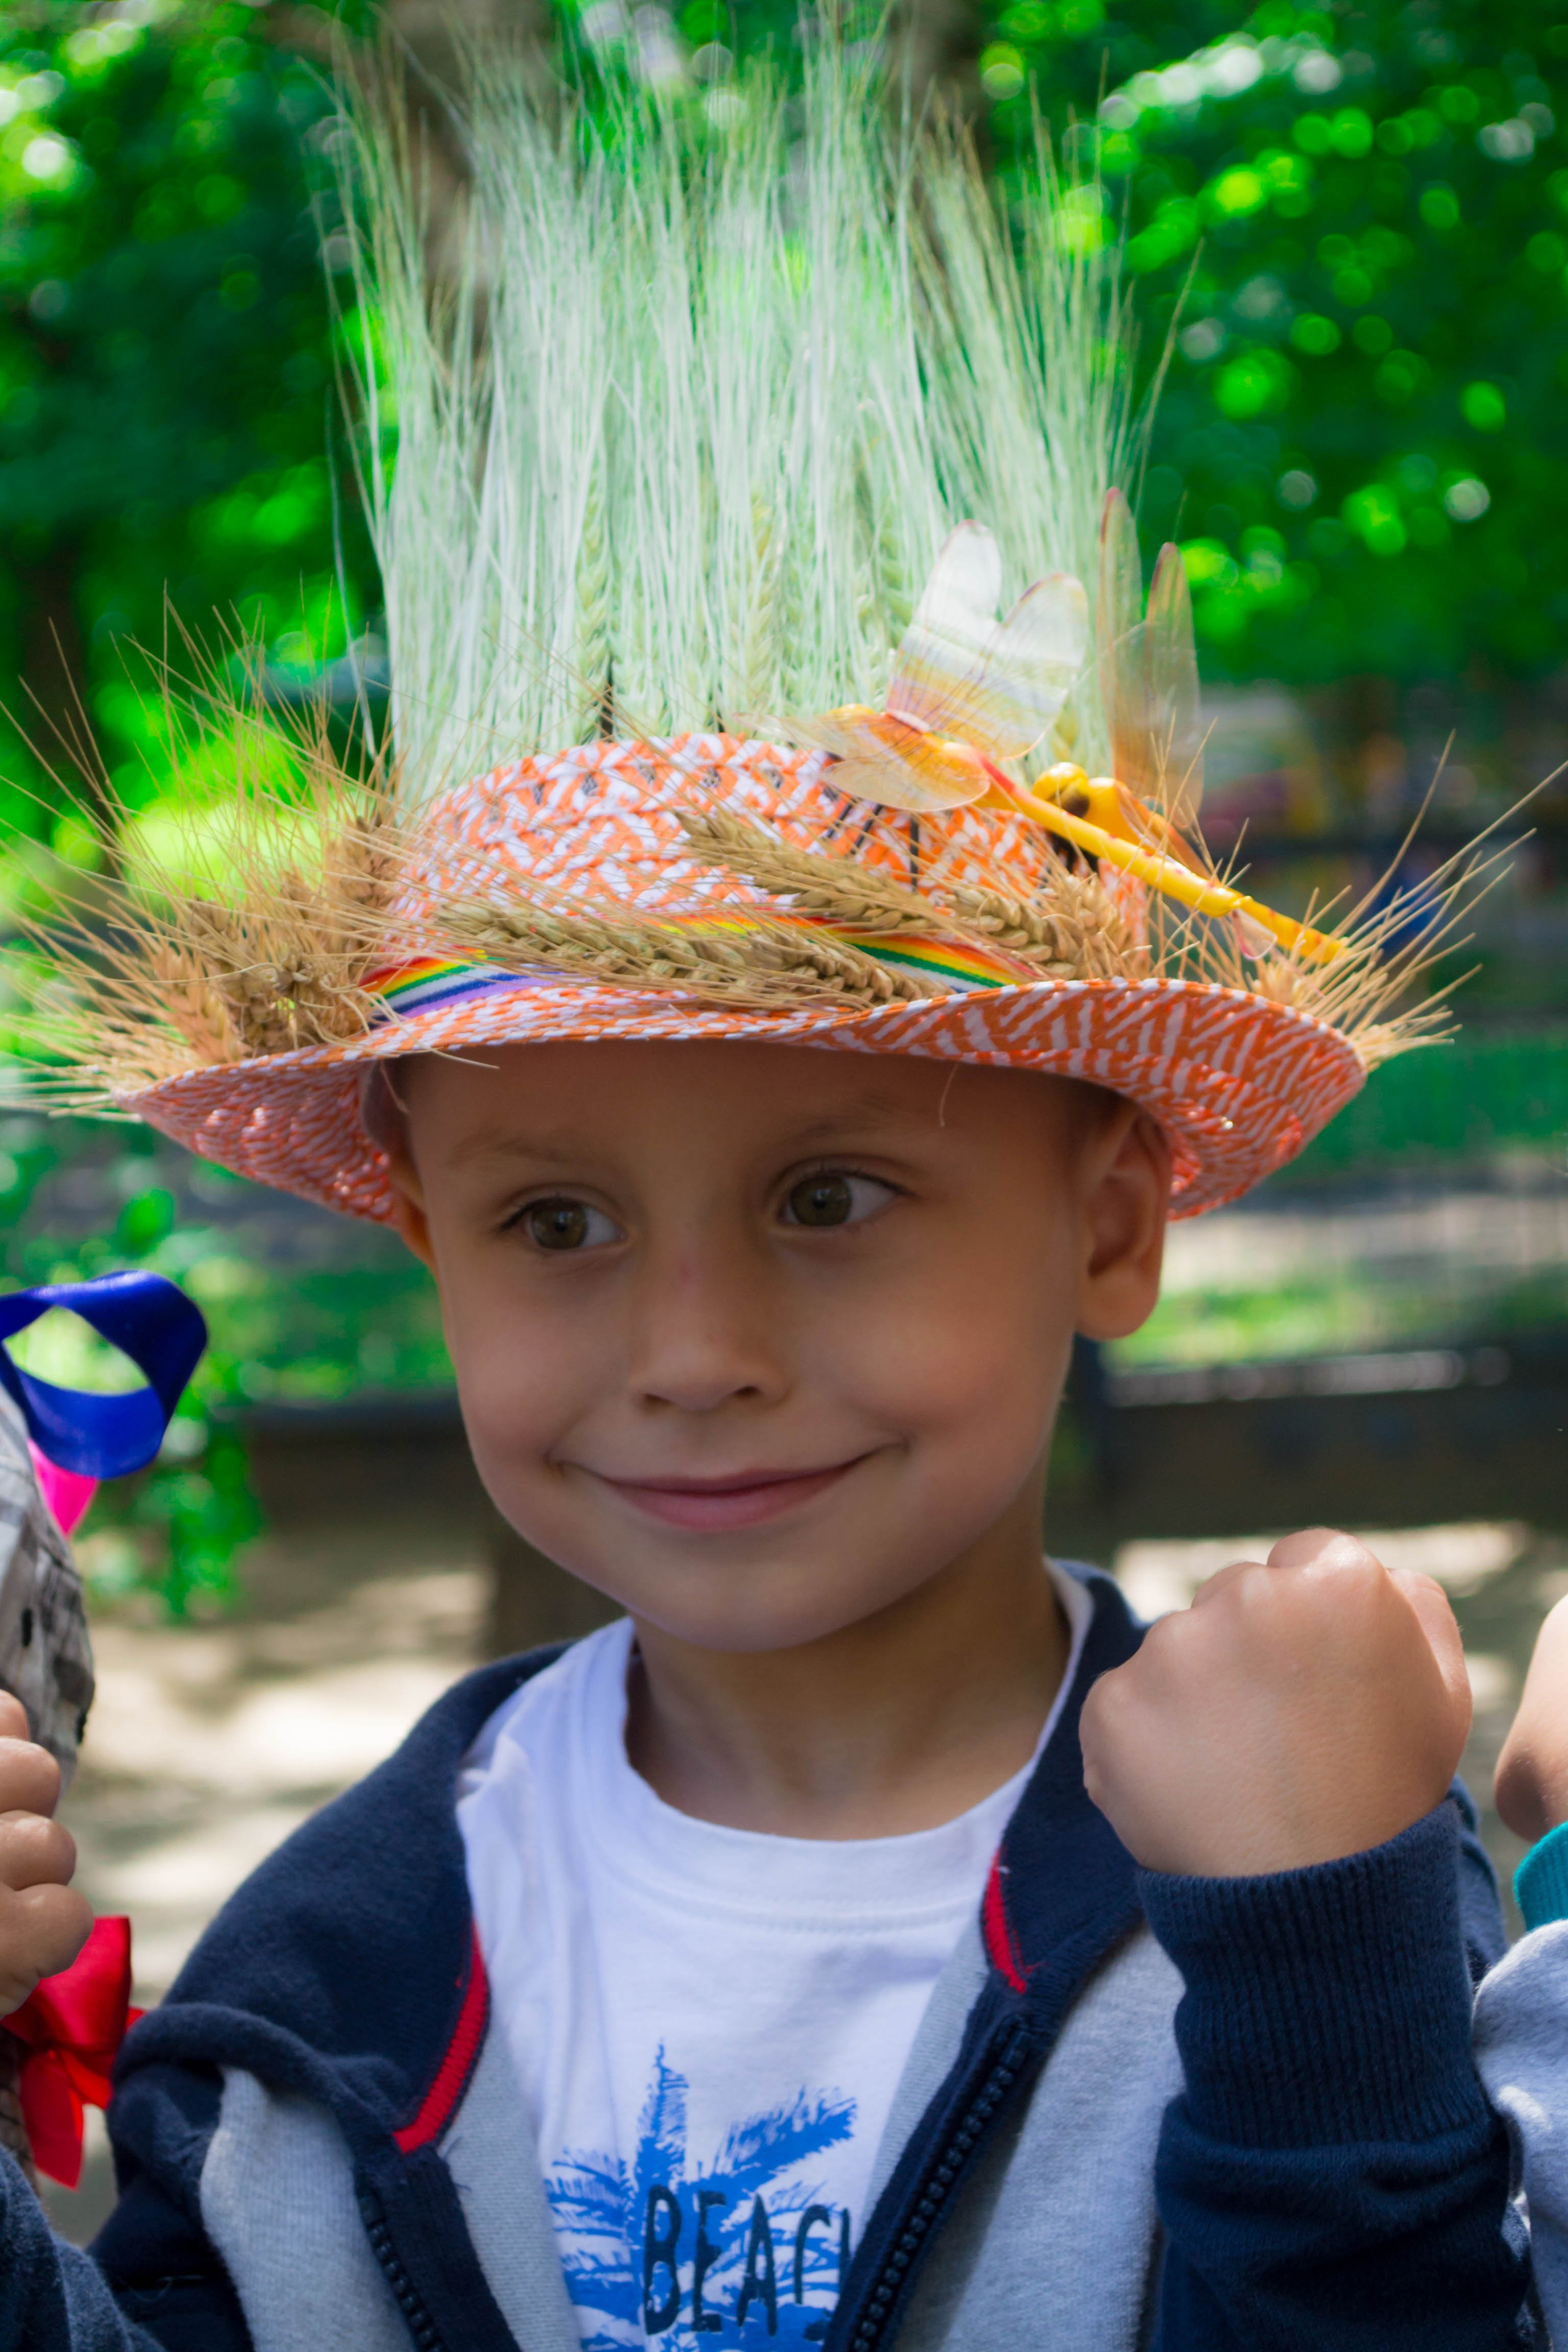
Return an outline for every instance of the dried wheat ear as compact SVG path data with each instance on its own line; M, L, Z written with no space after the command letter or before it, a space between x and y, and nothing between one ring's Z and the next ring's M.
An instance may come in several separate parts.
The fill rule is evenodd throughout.
M1006 954L1021 964L1020 978L1142 978L1148 970L1147 951L1097 877L1050 859L1041 891L1032 898L943 877L938 866L929 896L900 886L850 856L797 848L748 818L718 808L679 812L682 831L697 854L816 920L867 937L880 934L945 938Z
M122 898L103 928L80 923L47 940L54 978L35 1015L39 1042L56 1066L39 1072L35 1087L60 1103L99 1108L189 1070L351 1040L366 1030L378 1006L364 983L389 951L392 906L405 887L409 857L385 793L355 792L345 785L321 793L311 807L282 810L259 799L236 802L224 849L232 886L226 900L190 891L163 875ZM315 835L304 853L279 857L277 830L280 816Z

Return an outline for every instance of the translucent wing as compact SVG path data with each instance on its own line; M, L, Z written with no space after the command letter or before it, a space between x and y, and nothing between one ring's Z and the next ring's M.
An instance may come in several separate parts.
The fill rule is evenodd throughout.
M1159 768L1159 796L1163 814L1178 828L1192 824L1197 817L1203 793L1203 733L1192 607L1184 565L1179 549L1167 541L1157 558L1144 626L1149 695Z
M1128 500L1120 489L1108 491L1101 516L1097 605L1097 647L1102 658L1140 625L1142 614L1142 582L1141 556L1135 524Z
M1153 749L1153 715L1150 704L1146 635L1142 621L1142 564L1135 524L1128 500L1119 489L1109 491L1102 509L1097 606L1098 655L1113 774L1139 799L1158 797L1158 775Z
M953 699L978 674L998 633L997 611L1001 592L1001 558L993 534L982 525L964 521L952 532L940 551L897 655L886 709L909 725L928 732L944 728Z
M992 782L977 760L955 758L939 740L889 722L882 713L853 707L773 730L773 739L805 742L829 752L837 761L827 781L847 794L921 814L966 804L984 794Z
M984 527L965 522L946 541L899 651L886 707L891 716L921 731L953 735L1004 759L1020 756L1037 743L1058 714L1083 659L1087 637L1087 604L1081 584L1067 574L1054 574L1030 586L1004 623L994 617L1000 589L1000 560L994 538Z
M1190 594L1180 551L1167 542L1157 559L1145 619L1137 622L1137 552L1130 509L1118 492L1110 494L1102 527L1099 621L1102 632L1100 663L1114 774L1136 797L1155 806L1179 829L1197 817L1203 789L1203 734ZM1131 613L1131 625L1116 627Z
M1086 655L1088 637L1088 600L1082 585L1072 574L1054 573L1031 585L995 634L979 672L956 693L942 722L946 730L1002 758L1020 758L1040 741L1061 709Z

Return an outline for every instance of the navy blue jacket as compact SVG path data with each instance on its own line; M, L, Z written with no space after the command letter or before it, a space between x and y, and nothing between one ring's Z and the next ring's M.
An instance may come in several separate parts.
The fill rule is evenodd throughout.
M1517 2343L1526 2258L1506 2229L1509 2154L1469 2060L1470 1980L1503 1947L1494 1883L1460 1797L1383 1847L1318 1869L1248 1880L1205 1881L1141 1874L1083 1790L1077 1721L1088 1686L1134 1650L1141 1633L1110 1580L1094 1577L1095 1616L1062 1719L1009 1826L984 1902L987 1972L956 2057L870 2214L826 2338L828 2352L879 2352L896 2344L912 2287L977 2159L1026 2100L1086 1979L1147 1918L1186 1984L1174 2023L1185 2088L1166 2113L1156 2172L1165 2247L1152 2342L1159 2351L1487 2352ZM237 2294L203 2223L199 2182L226 2066L301 2093L331 2111L352 2152L361 2215L376 2258L421 2352L519 2352L480 2268L439 2143L474 2064L488 2019L453 1799L459 1763L487 1719L554 1651L481 1669L445 1696L385 1765L302 1827L234 1896L195 1950L171 1995L128 2038L110 2119L122 2195L90 2255L56 2242L14 2164L1 2167L0 2352L250 2352Z

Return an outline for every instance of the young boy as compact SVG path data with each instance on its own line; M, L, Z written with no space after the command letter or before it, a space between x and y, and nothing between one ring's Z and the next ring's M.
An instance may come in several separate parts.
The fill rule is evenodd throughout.
M422 242L381 181L383 353L397 387L399 469L377 517L399 687L397 824L343 793L312 868L237 853L232 905L161 898L110 983L82 980L112 1098L236 1169L392 1223L434 1270L475 1461L513 1525L626 1609L601 1634L469 1676L365 1785L314 1819L241 1889L126 2051L111 2116L122 2197L91 2258L58 2245L5 2171L0 2346L492 2352L824 2343L838 2351L1507 2346L1527 2284L1506 2226L1507 2149L1469 2059L1470 1977L1500 1946L1494 1890L1450 1782L1468 1721L1461 1657L1441 1594L1321 1530L1213 1580L1192 1612L1142 1633L1108 1579L1041 1558L1047 1461L1073 1331L1114 1339L1153 1306L1165 1217L1230 1197L1301 1145L1391 1043L1367 947L1303 930L1221 886L1172 818L1192 811L1184 589L1166 560L1146 620L1126 507L1108 503L1091 674L1078 579L1053 574L996 621L1000 573L1091 546L1118 435L1114 261L1089 259L1048 184L1019 261L955 143L907 152L828 42L798 102L763 80L689 118L665 102L553 136L497 68L472 94L486 350L474 382L472 286L428 317L410 276ZM10 1982L61 1964L79 1929L35 1752L0 1748L0 1944ZM1143 785L1023 764L1050 727ZM458 708L504 763L439 795ZM786 710L758 740L677 731L689 708ZM1118 661L1143 697L1141 733L1108 685Z

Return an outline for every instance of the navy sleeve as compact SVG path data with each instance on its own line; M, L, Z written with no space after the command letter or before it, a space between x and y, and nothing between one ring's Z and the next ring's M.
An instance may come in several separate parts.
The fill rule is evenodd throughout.
M1174 2023L1185 2088L1166 2113L1156 2162L1156 2193L1168 2241L1161 2284L1156 2352L1498 2352L1524 2340L1521 2313L1529 2288L1526 2257L1508 2222L1509 2151L1472 2064L1469 1948L1490 1937L1474 1857L1463 1852L1459 1811L1450 1801L1383 1846L1313 1869L1229 1881L1142 1875L1146 1916L1185 1980Z
M1494 1869L1480 1837L1478 1811L1463 1781L1456 1779L1449 1793L1459 1821L1458 1885L1459 1917L1471 1982L1477 1987L1487 1971L1503 1957L1510 1946Z
M148 2071L164 2078L115 2102L116 2146L121 2181L121 2198L90 2252L59 2238L13 2158L0 2155L0 2352L251 2352L249 2336L230 2282L200 2224L195 2189L217 2093L199 2074L166 2067ZM128 2146L117 2128L124 2119L132 2124Z
M13 2158L7 2153L0 2155L0 2342L3 2352L227 2352L233 2339L217 2333L169 2334L142 2325L122 2307L91 2253L56 2237L37 2200Z
M219 2109L220 2081L216 2070L154 2063L139 2067L121 2080L109 2116L120 2189L119 2200L90 2251L121 2310L136 2326L132 2341L155 2344L161 2352L251 2352L250 2337L231 2281L203 2225L199 2200L201 2171Z

